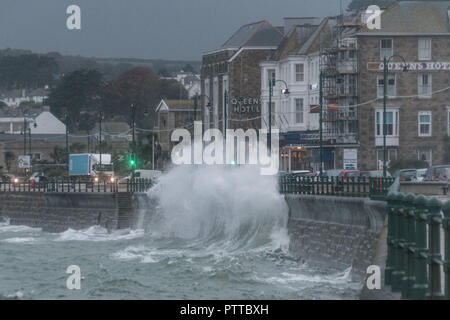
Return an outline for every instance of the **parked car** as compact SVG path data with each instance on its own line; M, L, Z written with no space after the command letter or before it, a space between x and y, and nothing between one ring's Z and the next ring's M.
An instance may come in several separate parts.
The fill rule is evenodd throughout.
M400 181L418 181L418 170L416 169L403 169L395 172L394 177L395 178L399 177Z
M47 178L46 178L44 173L40 172L34 172L30 178L30 183L32 180L34 184L35 183L43 182L47 181Z
M344 182L345 181L349 180L349 178L356 178L360 176L360 171L358 170L344 170L340 172L339 177L344 178Z
M326 176L329 177L338 177L343 170L341 169L335 169L331 170L327 170L325 173Z
M12 182L14 179L14 175L10 174L2 174L4 175L0 176L0 181L5 183Z
M304 176L311 174L312 172L308 170L294 170L296 171L292 171L289 173L297 175Z
M445 180L448 180L449 175L448 173L448 169L450 169L450 165L441 165L439 166L433 166L429 168L428 169L424 180L427 181L440 181L444 180L444 176L446 177Z
M417 181L420 181L418 182L424 181L428 169L417 169L417 172L416 177Z
M360 175L361 177L374 178L383 178L384 176L384 172L381 170L375 170L373 171L362 171ZM386 177L391 177L391 175L388 171L386 174Z

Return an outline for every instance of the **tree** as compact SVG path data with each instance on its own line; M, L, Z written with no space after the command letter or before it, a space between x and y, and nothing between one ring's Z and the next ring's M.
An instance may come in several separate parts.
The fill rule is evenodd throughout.
M64 121L66 112L68 116L68 126L70 131L77 129L80 122L80 114L84 111L98 111L101 106L102 98L105 88L104 84L102 80L102 76L97 70L78 70L64 76L55 88L51 92L48 99L48 103L53 113Z
M389 168L389 172L392 174L399 170L406 169L419 169L428 168L429 166L427 162L423 160L409 159L401 158L397 158L399 159L390 162Z
M8 55L0 56L0 87L8 89L33 89L40 88L52 84L58 72L59 68L57 62L52 58L47 56L35 54L24 54L20 55Z
M11 151L7 151L6 153L5 151L4 158L5 163L8 173L9 173L11 169L12 162L16 159L16 155L12 152Z
M69 147L70 153L83 153L86 148L86 147L83 143L75 142L77 143L72 143Z
M161 97L165 99L180 99L184 100L189 98L188 92L183 85L179 82L173 79L162 79L160 80L161 86Z
M190 64L186 64L183 68L183 71L186 72L194 73L195 71L194 67Z
M136 123L142 127L153 127L156 106L160 98L160 82L158 76L154 74L150 68L146 67L137 67L123 73L115 80L110 83L108 87L108 95L105 103L109 108L104 110L110 115L122 115L126 117L128 123L132 125L132 110L131 105L136 106Z
M171 76L167 69L167 68L164 67L164 68L159 69L158 71L158 75L161 77L169 77Z
M396 1L394 0L352 0L347 9L347 11L352 11L357 12L360 10L366 9L367 8L371 5L377 5L381 8L385 8L394 2Z
M62 147L55 146L52 153L50 155L51 159L53 160L55 164L65 164L67 161L67 153L65 148L60 148Z

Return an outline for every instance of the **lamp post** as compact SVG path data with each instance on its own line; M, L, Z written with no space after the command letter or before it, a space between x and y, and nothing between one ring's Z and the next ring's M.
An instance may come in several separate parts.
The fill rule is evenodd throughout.
M68 119L69 117L67 111L65 114L65 115L66 135L65 133L66 145L66 159L67 167L69 170L69 145L68 138L69 128Z
M132 177L134 178L136 162L136 156L135 137L135 126L136 108L136 104L132 103L131 105L132 117L132 161L134 162L132 165Z
M324 176L323 175L323 73L324 72L320 71L319 80L319 103L320 111L319 115L320 145L320 177Z
M27 121L24 113L24 125L23 129L24 139L24 153L22 154L26 155L26 149L27 141L26 143L27 137L26 138L27 132Z
M388 66L391 59L395 57L399 57L403 61L404 65L403 68L403 72L407 72L408 70L407 64L403 56L397 55L393 55L390 58L384 57L383 66L384 75L383 76L384 81L383 82L383 139L383 177L386 178L387 176L387 93L388 71Z
M101 171L102 163L102 126L103 114L101 110L99 113L99 154L100 160L99 158L100 164L100 169Z
M283 82L286 88L282 90L282 94L288 95L289 91L287 83L283 80L278 80L280 79L275 80L269 79L269 117L268 121L269 123L268 142L267 140L269 153L271 153L271 148L272 128L272 103L273 87L276 83L277 82Z

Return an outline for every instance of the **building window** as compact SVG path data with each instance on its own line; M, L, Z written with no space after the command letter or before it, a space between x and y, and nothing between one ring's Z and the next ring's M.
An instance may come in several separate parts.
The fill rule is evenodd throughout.
M304 64L297 64L295 65L296 73L296 82L303 82L304 80Z
M420 73L418 77L418 95L424 97L431 97L432 93L432 77L430 73Z
M303 124L304 122L304 112L303 99L299 98L295 99L295 107L296 123L299 124Z
M419 112L418 117L418 124L419 136L424 137L428 137L432 135L432 113L430 112Z
M393 40L391 39L383 39L381 40L380 41L380 46L381 50L380 52L381 56L381 60L383 60L385 58L389 59L393 54Z
M398 136L399 132L398 127L399 129L399 111L397 110L387 110L386 115L386 136ZM376 136L383 136L383 122L384 124L383 115L383 110L376 110Z
M391 97L395 97L396 95L396 83L395 74L389 74L388 77L387 92L387 96ZM377 97L380 98L384 97L384 76L382 75L378 75L377 78Z
M424 161L428 163L428 166L432 167L432 149L426 148L422 148L417 150L418 160Z
M390 149L389 147L386 151L386 162L388 167L390 165L388 164L392 161L396 161L398 156L397 153L397 149ZM384 155L384 150L382 149L377 149L377 156L378 170L382 170L383 169Z
M431 39L419 39L418 42L418 56L419 60L431 60Z
M270 83L272 83L272 87L275 83L276 77L276 73L275 69L270 69L268 70L267 71L267 87L270 87Z

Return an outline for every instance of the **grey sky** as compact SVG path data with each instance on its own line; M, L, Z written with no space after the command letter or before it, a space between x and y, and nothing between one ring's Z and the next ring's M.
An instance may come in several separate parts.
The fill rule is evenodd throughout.
M313 16L322 16L338 14L340 10L339 0L119 0L0 0L0 49L9 48L31 49L36 52L44 52L57 51L63 54L103 57L122 57L200 60L202 52L218 48L240 25L265 19L276 25L282 25L282 17ZM66 8L72 4L80 5L82 13L82 30L70 31L66 28ZM342 0L343 9L346 8L350 0Z

